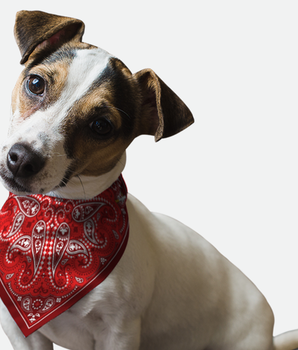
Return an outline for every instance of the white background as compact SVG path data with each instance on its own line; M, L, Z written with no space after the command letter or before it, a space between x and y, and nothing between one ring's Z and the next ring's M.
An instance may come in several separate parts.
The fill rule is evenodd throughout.
M129 148L127 165L124 174L129 190L152 210L165 213L178 219L196 230L214 245L252 280L268 299L276 316L275 334L298 327L298 272L297 245L298 223L298 168L297 163L298 147L298 107L297 103L298 77L298 1L280 1L239 1L162 0L140 1L133 0L93 1L84 0L79 2L47 1L13 1L1 11L1 75L0 96L2 109L0 134L1 140L5 138L10 110L10 94L20 70L20 56L12 34L15 12L22 9L36 9L82 19L86 25L84 40L103 48L123 60L133 72L150 67L180 96L193 112L197 123L177 136L155 143L153 137L141 136ZM4 333L0 331L1 350L12 349ZM0 200L2 205L8 194L1 187Z

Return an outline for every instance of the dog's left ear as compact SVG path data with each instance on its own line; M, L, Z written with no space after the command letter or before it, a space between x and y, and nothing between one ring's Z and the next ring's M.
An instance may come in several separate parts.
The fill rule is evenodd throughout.
M178 96L159 78L153 70L149 69L145 69L133 75L133 76L137 81L141 92L140 129L140 134L144 134L155 135L155 141L159 141L161 138L165 138L176 134L188 127L195 121L190 110Z
M22 57L21 64L27 63L26 62L35 49L51 51L56 49L64 43L68 41L81 41L84 31L84 23L77 19L59 16L39 11L21 11L17 13L14 31L16 41L19 47Z

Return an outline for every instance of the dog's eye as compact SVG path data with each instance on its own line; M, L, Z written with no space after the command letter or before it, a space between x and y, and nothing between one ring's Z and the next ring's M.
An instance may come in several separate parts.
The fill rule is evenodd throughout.
M107 119L103 117L94 121L90 124L90 128L100 136L108 136L111 132L113 129L112 123Z
M28 80L27 85L30 92L36 95L41 95L44 93L45 87L45 83L44 79L39 76L35 75L32 75Z

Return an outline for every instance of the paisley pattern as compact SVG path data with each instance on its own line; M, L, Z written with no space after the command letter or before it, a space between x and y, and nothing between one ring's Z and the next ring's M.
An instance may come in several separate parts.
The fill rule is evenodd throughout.
M128 217L126 208L127 188L121 175L116 182L107 190L90 200L69 200L40 195L20 196L10 194L0 213L0 296L25 336L27 336L70 307L104 280L118 263L126 247L129 233Z

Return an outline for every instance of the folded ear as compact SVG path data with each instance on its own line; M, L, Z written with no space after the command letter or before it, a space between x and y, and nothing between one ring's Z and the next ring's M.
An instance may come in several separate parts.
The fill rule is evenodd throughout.
M194 121L192 114L186 105L151 69L145 69L132 76L136 79L141 90L141 128L140 132L143 134L155 135L155 141L174 135L191 125Z
M22 57L21 64L24 64L35 49L44 49L51 50L51 48L56 49L64 43L72 40L80 42L84 32L84 23L81 21L76 19L54 15L39 11L21 11L17 13L14 31L16 41L19 47Z

